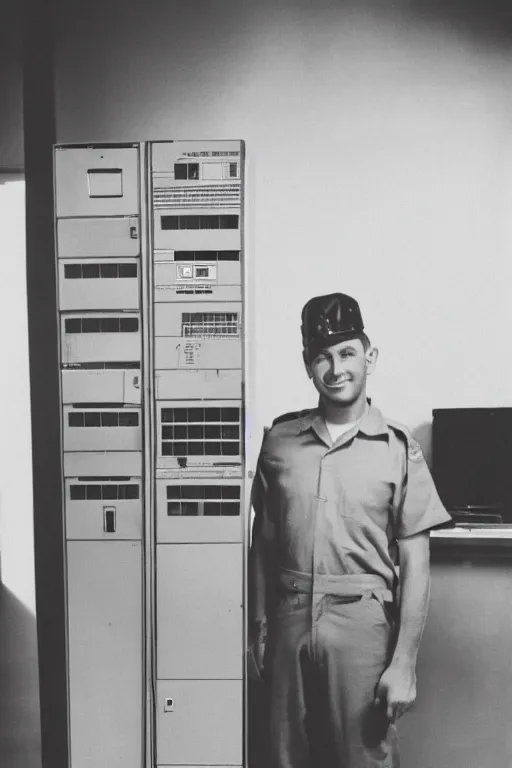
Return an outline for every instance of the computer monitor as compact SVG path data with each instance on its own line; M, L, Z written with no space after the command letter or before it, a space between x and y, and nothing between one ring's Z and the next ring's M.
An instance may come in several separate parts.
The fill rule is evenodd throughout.
M512 522L512 408L455 408L451 409L434 409L433 414L433 477L442 500L456 521L471 521L496 523Z

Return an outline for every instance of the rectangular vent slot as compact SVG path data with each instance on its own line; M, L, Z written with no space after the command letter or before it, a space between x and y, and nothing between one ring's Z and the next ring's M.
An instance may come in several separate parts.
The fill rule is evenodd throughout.
M194 251L178 250L174 252L174 261L177 262L202 261L209 261L213 262L222 261L240 261L240 251L236 250L214 251Z
M167 516L240 516L240 487L231 485L206 485L202 486L194 485L167 486Z
M223 408L163 408L161 412L162 424L162 455L179 457L194 456L236 456L240 454L241 415L239 407L225 407Z
M65 320L65 334L91 333L127 333L138 332L139 328L139 323L138 318L130 317L81 317L77 318L69 318Z
M62 364L62 370L114 370L129 369L133 370L140 369L140 362L131 361L127 362L102 362L68 363Z
M135 427L139 425L139 413L130 411L88 411L73 411L68 414L68 423L69 427L81 427L85 428L92 427Z
M138 484L94 484L80 485L74 484L70 486L70 499L76 501L81 500L138 500L140 497L140 488Z
M64 265L64 275L66 279L101 279L124 278L137 278L137 264L115 263L79 263L75 264L68 264Z
M228 229L238 229L239 215L234 215L226 214L224 215L185 215L181 216L171 215L165 215L161 216L161 226L162 230L205 230Z

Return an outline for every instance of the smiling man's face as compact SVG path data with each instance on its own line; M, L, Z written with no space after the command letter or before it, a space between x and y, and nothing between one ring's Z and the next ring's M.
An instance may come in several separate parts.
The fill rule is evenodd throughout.
M366 398L366 377L374 369L378 350L370 346L366 350L361 339L353 338L333 345L322 350L307 367L310 376L321 398L333 405L343 407L352 406Z

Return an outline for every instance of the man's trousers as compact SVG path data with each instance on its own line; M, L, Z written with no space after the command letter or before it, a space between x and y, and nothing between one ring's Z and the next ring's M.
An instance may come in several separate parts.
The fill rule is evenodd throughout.
M287 571L282 574L280 599L267 653L269 734L269 768L399 768L396 728L387 721L385 704L377 707L374 702L376 687L393 651L394 631L391 603L392 597L378 577L366 576L316 577Z

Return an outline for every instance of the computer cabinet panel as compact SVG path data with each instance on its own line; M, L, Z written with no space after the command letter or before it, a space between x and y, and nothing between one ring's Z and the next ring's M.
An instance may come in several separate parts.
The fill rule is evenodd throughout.
M125 216L121 217L69 218L57 220L57 255L59 259L117 258L136 257L140 255L141 246L140 241L140 222L138 216Z
M125 768L141 768L143 707L142 677L143 673L142 575L142 551L140 542L68 541L67 548L69 690L71 751L71 768L90 766L97 768L111 768L116 765Z
M239 578L243 563L242 544L227 544L195 543L191 544L157 544L157 674L159 679L241 679L243 675L243 586Z
M122 216L137 214L139 207L139 187L138 183L139 163L138 147L110 147L58 148L55 153L56 202L57 218L81 216Z
M197 764L208 768L221 765L241 766L243 753L243 682L239 680L159 680L157 686L157 765L187 766Z

